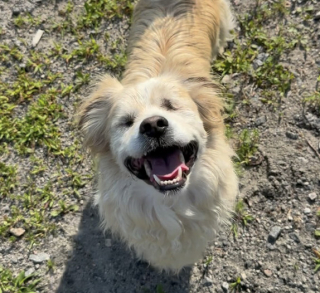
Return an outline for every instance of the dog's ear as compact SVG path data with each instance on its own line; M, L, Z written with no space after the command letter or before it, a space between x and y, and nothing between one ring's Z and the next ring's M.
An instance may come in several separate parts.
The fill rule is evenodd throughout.
M89 148L94 155L105 151L108 149L107 132L107 127L110 110L111 110L114 104L114 95L121 90L122 86L117 79L108 75L102 78L89 98L85 99L81 105L77 114L77 122L84 135L84 145Z
M193 100L196 104L198 108L199 113L204 125L205 130L209 133L215 129L223 123L222 115L223 105L221 97L221 89L218 83L214 82L211 78L205 77L193 77L185 80L185 82L188 86L190 95Z

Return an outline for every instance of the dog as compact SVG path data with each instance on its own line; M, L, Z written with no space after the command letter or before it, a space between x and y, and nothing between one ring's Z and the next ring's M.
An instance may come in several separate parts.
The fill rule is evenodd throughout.
M233 20L228 0L140 0L134 9L132 26L128 42L128 59L121 82L108 75L100 80L89 98L83 100L78 113L78 123L83 133L85 145L96 159L98 167L98 192L95 198L102 221L102 227L120 237L129 247L133 248L138 258L161 270L176 272L197 262L202 256L209 242L213 240L219 230L230 218L238 190L238 180L233 167L232 159L234 152L226 140L223 118L223 101L221 97L219 83L213 80L211 73L211 62L224 47L233 28Z

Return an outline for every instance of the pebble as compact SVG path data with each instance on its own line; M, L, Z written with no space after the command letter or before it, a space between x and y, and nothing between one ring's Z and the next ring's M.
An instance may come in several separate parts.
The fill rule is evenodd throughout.
M11 228L9 231L11 234L17 237L18 237L22 236L25 232L25 229L21 228Z
M298 234L293 232L294 233L290 233L289 236L289 237L297 243L300 243L301 242L299 237Z
M263 62L261 60L257 59L253 61L253 68L256 69L263 65Z
M309 208L305 208L304 210L304 214L310 214L311 213L311 209Z
M311 201L315 201L317 197L317 194L314 192L313 192L309 194L308 197Z
M222 78L221 82L224 84L227 84L231 82L231 78L230 75L226 75Z
M265 275L265 276L270 277L272 276L272 271L268 269L267 269L263 271Z
M26 270L25 275L27 277L34 273L35 271L35 269L33 268L28 268L30 269Z
M268 237L268 242L272 243L273 244L278 238L282 230L282 228L278 226L273 226L271 230Z
M223 282L221 286L221 287L223 291L224 292L228 293L229 291L229 284L227 282Z
M298 139L298 134L290 131L287 131L286 134L287 137L294 140Z
M46 253L42 253L44 252L37 254L32 254L29 256L29 260L33 261L35 263L41 263L45 261L50 259L50 255Z
M39 42L44 32L44 31L39 29L38 31L37 29L37 31L33 38L31 46L32 44L32 47L35 47Z
M203 280L202 279L202 284L205 286L211 286L213 284L213 280L210 278L206 276L205 276Z
M258 117L255 121L255 125L257 126L264 125L262 124L266 123L267 119L266 115L265 115Z
M314 20L320 20L320 11L316 13L314 17Z
M105 244L107 247L111 247L112 246L112 242L111 239L107 239L105 240Z

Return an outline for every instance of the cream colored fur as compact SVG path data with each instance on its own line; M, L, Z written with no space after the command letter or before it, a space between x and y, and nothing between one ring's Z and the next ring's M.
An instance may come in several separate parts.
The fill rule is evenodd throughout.
M234 154L225 138L223 121L221 116L222 106L218 85L212 81L210 73L210 62L223 48L233 27L232 18L228 2L224 0L140 0L135 9L129 44L129 59L121 82L109 76L102 79L91 96L83 102L79 112L79 124L83 131L85 145L90 148L98 163L99 191L96 198L104 229L109 229L134 249L138 257L147 261L159 269L178 271L185 266L191 265L200 259L209 241L213 240L216 233L229 218L238 190L238 181L233 169L231 158ZM186 186L177 193L164 195L151 186L130 174L123 162L128 155L139 159L143 154L143 145L139 138L139 124L146 118L154 115L161 115L170 122L170 139L180 144L186 144L194 138L199 144L198 158L187 180ZM134 113L134 124L129 129L121 126L123 116ZM162 106L161 102L163 98L169 99L176 107L177 111L169 111Z

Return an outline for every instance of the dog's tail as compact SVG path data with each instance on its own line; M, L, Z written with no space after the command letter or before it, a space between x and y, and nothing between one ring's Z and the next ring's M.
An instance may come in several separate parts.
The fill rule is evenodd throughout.
M229 0L219 0L220 4L220 10L219 8L220 14L220 25L219 34L216 39L216 44L214 44L213 51L213 58L214 58L219 54L223 53L225 47L227 43L227 41L231 40L233 38L231 32L234 29L235 25L234 18L230 8L230 4Z

